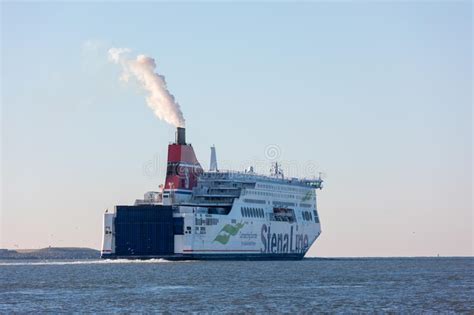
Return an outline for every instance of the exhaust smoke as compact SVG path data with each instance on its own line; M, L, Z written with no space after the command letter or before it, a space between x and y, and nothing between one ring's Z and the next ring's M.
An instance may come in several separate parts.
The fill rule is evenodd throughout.
M127 48L111 48L108 52L110 61L122 66L123 73L120 78L123 81L128 82L132 75L140 84L142 88L148 93L146 100L148 105L159 119L163 120L177 127L185 127L185 120L179 104L175 100L174 96L169 92L166 84L165 77L155 72L156 64L153 58L143 55L139 55L134 59L128 58L126 55L132 51Z

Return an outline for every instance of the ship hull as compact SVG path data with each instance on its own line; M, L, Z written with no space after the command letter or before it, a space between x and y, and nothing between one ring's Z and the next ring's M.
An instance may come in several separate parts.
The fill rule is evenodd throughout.
M304 254L194 254L162 255L151 255L129 256L122 256L111 254L102 254L101 258L104 259L116 260L116 259L139 260L143 260L162 259L172 261L206 260L223 261L229 260L234 261L274 261L278 260L280 261L297 260L301 260L304 258Z
M241 216L241 206L234 206L228 215L198 213L196 207L188 206L175 207L160 205L137 205L135 206L117 206L115 213L106 213L104 223L104 246L101 258L106 259L133 259L137 260L154 259L179 260L301 260L320 234L320 224L314 220L298 222L283 222L273 221L258 216L251 218Z

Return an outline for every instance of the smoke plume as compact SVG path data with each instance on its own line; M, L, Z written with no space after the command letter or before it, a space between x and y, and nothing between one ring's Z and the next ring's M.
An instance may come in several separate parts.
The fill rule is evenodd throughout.
M132 51L127 48L112 48L108 50L109 60L122 66L123 72L120 78L123 81L128 82L131 76L135 77L142 87L147 93L146 101L148 105L154 112L157 117L177 127L184 127L185 121L180 106L175 100L174 96L168 91L165 79L165 77L155 72L156 64L153 58L143 55L139 55L134 59L127 58L127 54Z

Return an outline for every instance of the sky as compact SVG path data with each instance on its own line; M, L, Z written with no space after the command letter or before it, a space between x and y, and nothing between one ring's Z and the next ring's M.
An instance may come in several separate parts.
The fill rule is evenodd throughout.
M325 186L318 194L318 207L323 233L310 250L308 256L473 256L472 133L472 3L468 1L346 1L302 3L117 3L1 2L1 175L0 248L39 248L49 246L73 246L101 248L102 213L117 204L130 204L163 182L167 144L174 139L174 127L155 117L138 85L122 83L119 79L121 69L106 58L110 47L129 47L133 54L145 54L156 59L157 70L166 77L168 87L180 105L186 120L187 136L203 166L208 167L211 144L216 146L220 167L240 170L253 164L259 172L268 173L272 150L288 174L299 177L323 175Z

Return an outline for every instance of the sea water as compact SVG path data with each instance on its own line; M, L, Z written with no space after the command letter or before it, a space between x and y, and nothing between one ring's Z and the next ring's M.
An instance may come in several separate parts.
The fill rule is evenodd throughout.
M474 312L474 258L367 258L345 259L305 259L301 261L195 261L170 262L163 260L137 261L118 260L112 261L97 260L71 261L0 261L0 313L13 312L160 312L170 313L183 312L208 313L305 313L325 311L332 312L368 312L372 311L393 312Z

